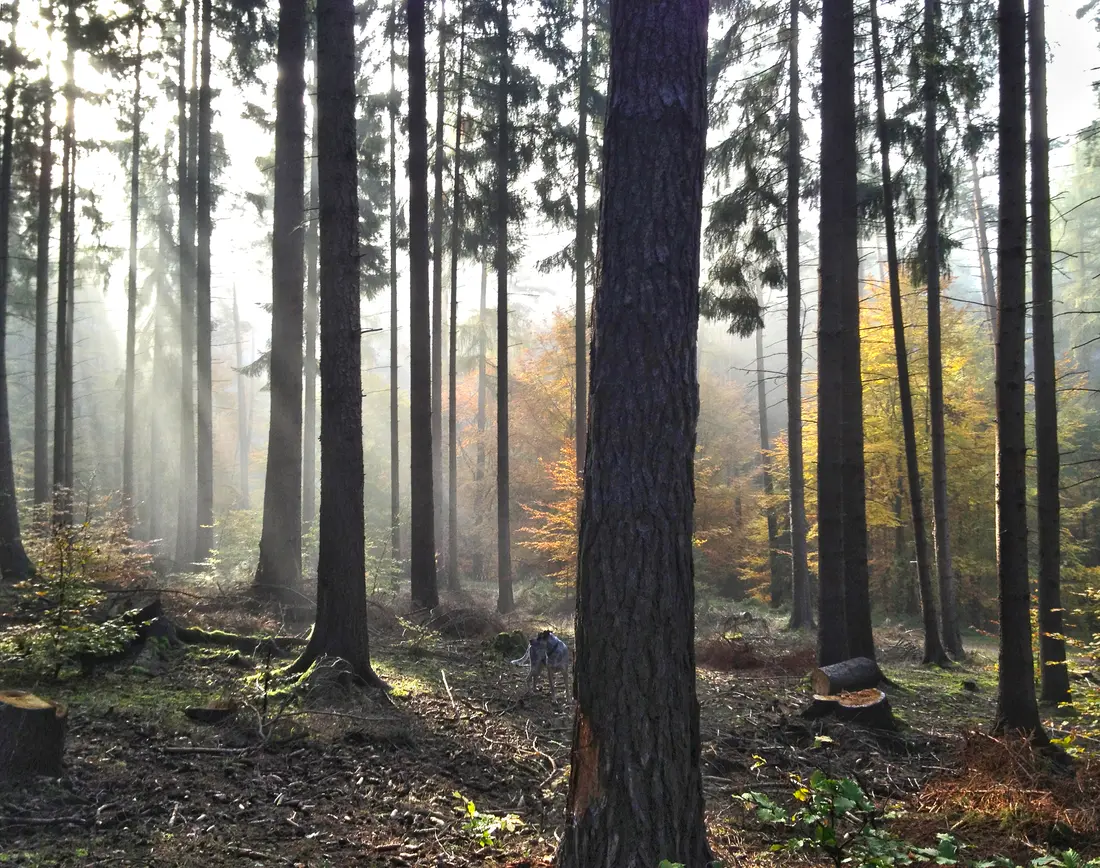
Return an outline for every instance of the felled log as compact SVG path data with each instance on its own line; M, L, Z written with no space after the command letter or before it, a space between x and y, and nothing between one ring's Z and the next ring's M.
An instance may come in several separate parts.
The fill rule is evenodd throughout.
M860 691L876 687L885 680L883 674L874 660L864 657L858 657L815 669L811 673L811 686L814 694L825 696L835 695L845 691L850 692Z
M0 781L11 782L25 781L36 775L57 776L61 774L67 711L65 706L24 691L0 691Z
M895 730L896 725L889 702L884 692L876 688L870 688L856 692L827 695L815 694L811 705L802 715L808 718L833 717L841 721L856 723L873 729Z

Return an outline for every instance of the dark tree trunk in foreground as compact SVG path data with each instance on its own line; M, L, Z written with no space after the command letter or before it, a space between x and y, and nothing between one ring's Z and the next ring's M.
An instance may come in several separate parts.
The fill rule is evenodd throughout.
M317 0L317 18L318 70L318 150L320 217L321 472L316 622L308 644L292 668L301 672L323 654L346 660L360 678L374 687L382 684L371 667L366 608L364 513L364 475L362 429L360 298L356 133L355 120L356 92L355 10L353 0Z
M10 271L9 254L10 207L13 167L13 136L16 77L13 72L5 89L3 110L2 151L0 158L0 570L5 580L22 581L32 570L21 539L12 452L10 415L8 397L6 356L7 310ZM12 15L11 48L15 43L15 32L18 20L18 7L14 6Z
M587 193L589 150L587 126L588 118L588 97L590 73L589 48L589 0L581 0L580 37L581 41L578 75L578 132L575 157L577 169L575 264L575 388L574 405L576 466L579 477L584 469L587 422L587 301L586 297L588 240Z
M317 374L318 282L318 185L316 152L317 144L316 125L314 125L310 158L309 214L307 219L305 243L306 271L304 379L304 398L302 442L302 500L301 507L303 532L311 528L317 517L316 486L317 424ZM316 100L314 96L313 105L316 119Z
M446 45L445 0L440 0L437 21L439 52L436 81L436 114L434 168L434 198L431 231L432 282L431 365L432 389L432 454L435 551L441 552L444 528L442 458L442 356L443 338L442 334L443 218L443 178L445 111L445 51Z
M409 248L410 262L410 335L411 521L411 594L414 603L427 609L438 605L435 547L433 478L432 405L428 215L425 22L423 0L409 0L406 9L409 37L409 162L410 196Z
M843 298L847 281L858 283L855 186L856 182L856 155L853 60L854 56L853 0L833 0L823 6L821 103L822 127L820 198L820 250L818 320L818 490L819 566L818 661L821 666L845 660L850 656L846 615L844 490L845 475L843 423L845 403Z
M767 452L771 447L767 413L767 401L764 365L763 327L757 329L755 338L760 458L767 524L769 549L769 573L770 577L769 600L771 608L778 608L783 601L784 591L778 552L778 524L775 506L772 502L773 492L772 479Z
M923 663L946 663L946 656L941 643L931 576L931 568L922 499L922 491L904 325L895 221L894 198L889 156L890 142L885 113L880 27L876 0L871 0L870 8L874 65L877 135L879 139L890 298L907 473L925 635Z
M1047 128L1045 11L1043 0L1028 0L1028 48L1031 133L1031 212L1033 304L1032 303L1038 507L1038 557L1039 647L1042 700L1051 703L1068 702L1070 693L1063 625L1060 580L1060 463L1058 438L1056 353L1054 341L1052 267L1050 216L1049 147Z
M248 404L246 397L248 378L240 370L244 364L241 325L236 288L233 289L233 316L235 349L238 372L237 376L238 446L239 474L239 508L250 509L249 463L250 442L248 420Z
M576 663L573 677L576 706L566 828L556 862L563 868L611 868L655 865L665 859L701 868L711 861L704 820L694 653L693 462L698 411L697 350L699 258L706 119L705 90L708 3L612 2L609 98L604 143L600 230L601 272L594 304L590 414L579 550ZM641 647L630 638L641 623L650 634Z
M181 566L190 563L194 553L196 533L194 500L195 490L195 412L193 392L193 364L195 317L195 245L194 150L192 140L197 119L193 111L189 114L189 101L186 80L187 27L186 2L182 2L179 13L180 39L178 50L178 87L177 91L179 140L178 182L179 204L180 355L181 359L180 397L180 473L178 497L176 559ZM198 0L192 0L192 19L197 19Z
M135 363L137 299L138 287L138 232L140 205L139 197L140 191L139 175L141 142L141 121L142 21L139 13L136 31L137 57L135 66L132 114L132 127L130 189L130 235L127 301L126 358L124 396L124 430L122 492L123 508L127 511L129 522L133 522L134 475L135 399L136 376Z
M211 273L212 203L211 173L212 119L211 66L212 0L202 0L201 50L199 108L197 211L197 260L198 264L196 302L197 332L197 523L195 563L203 563L209 558L213 545L214 518L212 368Z
M497 278L497 478L498 612L508 614L514 607L510 543L509 411L508 403L509 389L508 307L507 302L508 264L508 176L510 139L508 117L508 88L510 59L509 15L508 0L500 0L498 50L500 69L497 95L498 99L496 173L496 244L495 267Z
M399 441L398 320L397 239L396 166L396 137L397 101L395 81L396 54L395 49L395 5L391 11L389 48L390 85L389 104L389 228L390 232L389 267L391 303L390 320L390 481L391 507L391 558L396 562L401 556L400 529L400 454Z
M1045 741L1037 706L1031 636L1028 564L1025 405L1026 231L1026 25L1024 0L999 0L999 160L1000 204L998 242L999 307L996 376L997 423L1000 434L998 459L1000 525L999 530L1000 640L997 711L994 726L995 732L1021 732Z
M302 480L302 366L304 235L302 224L304 213L305 93L304 70L308 26L305 0L281 0L279 25L274 208L272 276L273 298L271 357L271 408L264 502L264 518L254 590L263 597L287 599L298 588L301 576Z
M34 432L34 502L37 508L46 505L50 499L49 450L49 411L48 407L49 367L48 335L49 331L50 276L49 255L52 203L52 121L53 91L48 81L43 106L43 126L37 209L37 244L35 313Z
M928 340L929 394L931 426L934 526L942 621L943 644L952 655L961 656L963 651L958 619L949 530L942 357L939 222L939 150L937 129L938 59L940 13L938 0L924 0L925 57L924 110L925 213Z
M786 279L787 283L787 373L788 455L791 542L792 550L792 609L789 624L791 629L810 627L813 621L807 558L807 533L802 425L802 315L800 245L801 143L802 132L799 99L800 71L798 57L800 10L799 0L791 0L789 14L789 99L787 161Z
M452 218L450 230L451 278L450 329L449 333L448 470L448 510L447 583L449 590L456 591L460 589L458 569L457 436L457 301L459 254L463 216L461 162L462 144L463 94L465 79L465 13L460 17L460 35L459 62L456 83L457 100L452 202Z
M485 570L485 559L480 532L485 500L483 488L486 454L484 434L487 426L486 404L487 400L486 356L487 350L486 316L488 267L486 259L482 257L481 264L478 327L478 369L476 425L478 432L474 474L476 505L475 509L476 547L472 557L472 572L475 579L483 579Z

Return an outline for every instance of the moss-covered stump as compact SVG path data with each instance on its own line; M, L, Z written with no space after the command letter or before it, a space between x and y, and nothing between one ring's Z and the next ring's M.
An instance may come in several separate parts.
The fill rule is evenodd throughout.
M56 776L61 775L67 715L65 706L24 691L0 691L0 782L11 783L25 782L37 775Z

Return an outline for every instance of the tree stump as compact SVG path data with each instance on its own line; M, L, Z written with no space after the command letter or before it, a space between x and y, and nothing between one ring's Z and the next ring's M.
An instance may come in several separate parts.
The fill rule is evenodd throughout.
M864 657L857 657L813 670L811 674L811 686L814 694L822 696L831 696L846 691L852 692L875 688L885 679L875 660Z
M809 719L832 716L841 721L857 723L872 729L895 730L896 725L889 702L884 692L876 688L870 688L858 692L833 695L814 695L812 705L802 714Z
M24 691L0 691L0 782L19 782L36 775L59 776L62 771L62 762L67 715L65 706Z

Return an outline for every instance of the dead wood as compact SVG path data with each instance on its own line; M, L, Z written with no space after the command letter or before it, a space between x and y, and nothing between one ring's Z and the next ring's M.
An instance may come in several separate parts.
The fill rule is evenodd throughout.
M828 696L847 691L854 692L876 687L885 679L876 661L866 657L858 657L815 669L810 673L813 694Z
M0 692L0 781L19 782L41 775L56 777L61 775L67 716L66 706L24 691L11 690Z

